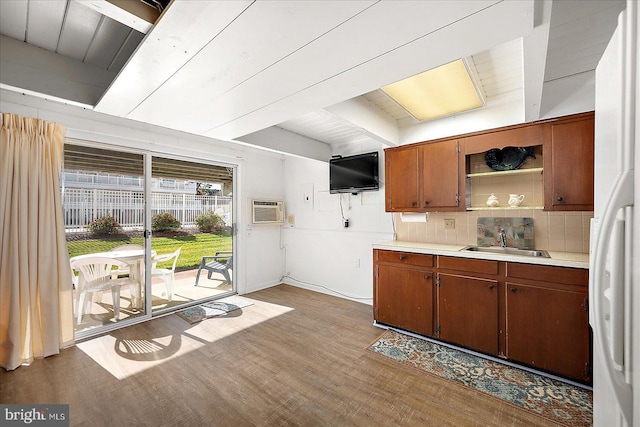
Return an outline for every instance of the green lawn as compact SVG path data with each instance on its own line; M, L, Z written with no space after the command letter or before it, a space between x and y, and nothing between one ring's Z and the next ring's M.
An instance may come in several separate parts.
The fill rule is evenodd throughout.
M176 271L193 269L199 266L203 255L212 256L218 251L232 251L232 238L230 232L219 232L217 233L206 233L174 237L153 237L151 241L153 250L160 254L174 252L178 247L182 247L181 253L176 265ZM73 241L68 242L69 257L80 255L108 251L117 246L125 244L133 244L144 245L143 238L101 239L92 239ZM157 265L161 267L170 267L171 262Z

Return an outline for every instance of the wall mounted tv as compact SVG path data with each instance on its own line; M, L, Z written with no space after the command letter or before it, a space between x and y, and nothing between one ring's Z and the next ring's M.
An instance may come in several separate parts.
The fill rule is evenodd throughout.
M371 152L362 154L344 157L340 156L333 157L329 161L329 188L331 194L342 193L348 193L357 194L358 192L375 190L379 190L378 165L378 152Z

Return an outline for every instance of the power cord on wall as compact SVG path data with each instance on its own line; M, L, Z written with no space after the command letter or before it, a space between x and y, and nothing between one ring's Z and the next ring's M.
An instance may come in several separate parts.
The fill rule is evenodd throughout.
M343 210L342 201L342 194L339 194L339 201L340 209L344 227L347 228L349 227L349 219L345 218Z
M311 286L322 288L329 291L353 300L373 300L373 298L369 297L357 297L342 293L333 289L329 288L325 286L312 283L300 280L293 277L288 274L285 274L281 279L288 278L296 282L305 284Z

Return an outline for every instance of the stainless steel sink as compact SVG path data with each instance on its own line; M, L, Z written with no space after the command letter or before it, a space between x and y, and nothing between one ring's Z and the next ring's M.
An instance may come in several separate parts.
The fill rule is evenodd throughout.
M487 247L472 246L468 246L461 249L461 251L465 251L480 252L523 256L536 257L551 258L547 251L539 250L532 250L520 249L508 247L499 247L495 246Z

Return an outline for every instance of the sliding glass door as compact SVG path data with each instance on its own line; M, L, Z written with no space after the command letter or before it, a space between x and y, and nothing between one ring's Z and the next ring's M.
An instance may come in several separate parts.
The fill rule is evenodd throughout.
M151 227L152 237L151 304L153 313L163 313L173 309L235 292L233 277L233 240L234 206L233 200L234 168L230 167L154 156L152 160L151 189Z
M145 318L230 294L235 292L234 269L234 205L233 200L235 167L167 158L88 145L66 143L65 160L61 181L66 232L71 266L74 271L74 308L77 338L83 338L130 324Z
M144 231L145 227L144 168L144 156L140 154L80 145L65 144L64 157L64 167L61 178L65 224L71 266L74 272L74 309L76 329L76 337L83 337L118 327L120 323L131 323L133 319L145 316L147 312L145 301L145 270Z

